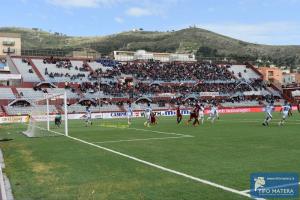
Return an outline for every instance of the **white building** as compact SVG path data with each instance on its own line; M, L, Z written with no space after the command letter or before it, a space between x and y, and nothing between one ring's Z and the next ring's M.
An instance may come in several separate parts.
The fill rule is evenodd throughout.
M151 60L163 62L172 62L176 61L181 62L194 62L196 61L195 56L194 54L189 54L169 53L162 53L152 52L148 52L144 50L139 50L135 52L133 51L114 51L114 59L121 62L131 61L140 60L147 60L145 61Z
M295 73L284 73L282 76L283 81L283 85L285 85L295 83L297 82L297 77L296 79L297 74Z
M21 53L21 36L20 34L12 33L0 33L0 57L4 57L8 54L15 55L20 55Z

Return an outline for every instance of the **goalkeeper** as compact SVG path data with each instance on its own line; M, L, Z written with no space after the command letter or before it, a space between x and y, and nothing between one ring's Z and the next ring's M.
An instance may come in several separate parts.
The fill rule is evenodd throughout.
M62 119L61 113L57 113L55 117L55 124L57 128L58 126L58 129L61 125Z

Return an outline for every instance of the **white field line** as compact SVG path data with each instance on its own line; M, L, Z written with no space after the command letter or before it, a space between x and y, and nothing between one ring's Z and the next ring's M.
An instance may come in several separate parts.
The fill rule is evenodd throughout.
M2 167L0 167L0 186L1 200L7 200L6 187L5 189L4 177L2 171Z
M227 120L222 119L222 118L221 116L219 120L216 120L216 122L219 121L234 122L246 122L250 121L257 122L263 122L264 120L264 116L260 117L262 118L256 119L225 119ZM287 119L286 122L292 122L297 123L295 122L300 122L300 120L294 119ZM279 121L281 120L281 116L280 114L280 119L275 119L278 117L274 116L273 117L273 118L271 122L274 121ZM166 117L162 120L173 120L175 122L174 118L170 117ZM201 126L202 125L198 126L201 127ZM205 123L204 124L205 126Z
M241 191L241 192L246 193L248 193L252 190L249 189L245 190Z
M300 182L292 184L290 184L280 185L271 187L267 187L263 189L274 189L282 187L292 186L296 185L300 185ZM244 190L240 192L247 193L248 193L252 190L247 189L249 190Z
M176 133L168 132L159 131L144 129L134 128L126 127L126 128L114 126L109 126L109 127L102 125L98 125L96 126L111 128L122 129L137 130L139 131L150 132L163 134L170 135L185 136L193 137L193 136L185 134Z
M250 198L257 200L267 200L263 198L259 198L251 197L251 196L250 194ZM243 192L241 193L247 194L251 191L245 190L240 192Z
M229 192L250 198L252 198L249 194L241 192L235 189L231 188L203 179L192 176L181 172L164 167L147 161L128 155L111 149L95 144L86 141L81 139L70 136L66 136L66 137L79 142L98 148L107 151L118 155L135 161L143 164L149 166L174 174L181 176L194 181L220 189ZM64 134L54 131L50 130L50 132L56 133L62 135ZM42 130L46 130L46 129L36 126L36 127L41 129Z
M261 124L264 122L262 121L228 121L222 120L222 122L231 123L239 122L240 123L250 123ZM284 125L282 126L295 125L299 125L300 123L290 122L291 121L286 121ZM278 122L281 120L276 121L276 120L269 122L269 124L277 124L278 126Z
M142 131L149 132L158 133L170 135L186 136L192 137L193 137L193 136L185 134L174 133L170 132L157 131L153 130L142 129L134 128L129 128L127 129Z
M111 143L129 142L140 141L158 140L162 140L175 139L187 138L191 138L195 136L179 136L177 137L165 137L155 138L151 138L135 139L121 140L109 141L93 142L94 143L100 144Z

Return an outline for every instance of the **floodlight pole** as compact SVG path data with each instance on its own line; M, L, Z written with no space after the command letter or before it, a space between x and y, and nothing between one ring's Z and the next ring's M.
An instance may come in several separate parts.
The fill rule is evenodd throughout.
M65 90L64 95L64 110L65 114L64 112L65 120L65 135L68 136L68 117L67 102L67 94Z

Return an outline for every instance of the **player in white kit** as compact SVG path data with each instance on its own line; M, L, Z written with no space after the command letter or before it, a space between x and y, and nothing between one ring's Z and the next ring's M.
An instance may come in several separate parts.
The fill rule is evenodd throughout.
M204 122L204 112L205 108L203 104L200 104L200 106L198 118L199 122L201 119L201 124L205 123Z
M128 121L128 125L131 125L131 121L133 114L132 106L130 102L128 104L127 115Z
M264 126L269 126L269 122L271 121L273 116L272 117L272 113L274 109L274 101L271 101L265 108L265 112L266 116L264 122L261 124Z
M279 125L282 126L285 122L286 119L289 115L289 113L291 109L290 103L289 105L287 101L285 101L284 104L281 109L282 117L281 122L280 120Z
M144 113L146 120L144 123L144 127L145 126L149 127L151 123L151 115L152 109L149 103L147 107L144 112Z
M210 110L210 115L207 120L211 120L211 123L214 123L215 119L218 118L219 118L218 109L215 103L213 103Z
M85 126L87 127L89 124L92 125L92 113L89 105L88 107L87 105L86 109L86 113Z

